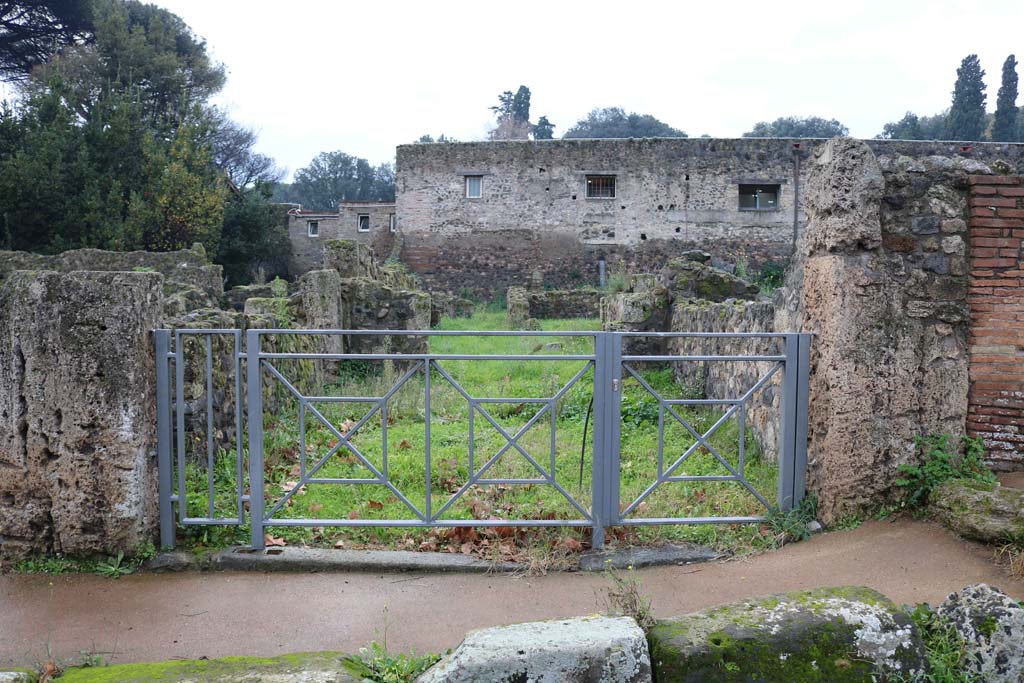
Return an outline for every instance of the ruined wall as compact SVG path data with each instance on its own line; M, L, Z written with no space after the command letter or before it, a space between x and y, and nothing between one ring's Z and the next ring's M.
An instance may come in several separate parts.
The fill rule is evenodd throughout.
M968 266L965 251L968 175L991 171L975 159L953 156L876 155L865 142L837 138L819 149L809 167L807 202L808 222L786 290L777 302L775 330L815 332L811 353L808 486L820 496L822 520L830 523L846 513L862 513L895 496L899 465L917 460L914 437L927 433L963 434L967 409Z
M540 320L547 319L596 318L600 316L600 301L603 293L599 290L593 289L581 289L577 290L554 290L538 292L529 292L527 296L528 317Z
M968 431L971 435L983 439L991 466L1001 470L1024 468L1024 286L1021 247L1024 236L1024 176L993 176L971 176L969 230L971 262L971 280L968 298L972 320L970 342L971 352Z
M475 296L488 298L512 285L523 285L532 271L541 270L546 286L561 288L598 285L597 260L604 255L612 272L620 263L633 272L653 272L686 249L707 249L716 259L729 263L745 261L754 269L767 260L786 260L792 253L794 217L801 226L806 221L801 207L793 204L798 187L806 184L808 159L826 140L754 139L601 139L404 145L397 148L396 209L404 241L401 258L423 277L429 288L450 291L470 290ZM888 141L871 140L864 143L881 156L912 159L912 165L924 167L930 158L975 160L986 164L1001 158L1016 166L1024 156L1024 144ZM779 184L780 194L777 210L741 211L738 203L739 184ZM610 174L616 177L615 199L586 199L585 183L587 174ZM481 198L466 198L465 176L481 175ZM800 174L794 169L800 156Z
M156 517L155 375L149 331L159 325L162 314L162 276L156 273L19 271L8 274L0 285L0 377L4 378L0 395L0 556L18 556L39 551L77 554L131 552L150 538Z
M388 257L393 249L397 234L391 231L391 217L396 214L395 203L379 202L342 202L336 212L317 212L294 209L288 212L288 235L292 250L289 263L289 273L296 278L309 271L321 267L326 241L342 239L355 241L369 246L377 259L382 261ZM358 216L362 214L369 215L369 231L360 232ZM317 222L317 236L310 235L309 223ZM397 217L395 223L397 230Z

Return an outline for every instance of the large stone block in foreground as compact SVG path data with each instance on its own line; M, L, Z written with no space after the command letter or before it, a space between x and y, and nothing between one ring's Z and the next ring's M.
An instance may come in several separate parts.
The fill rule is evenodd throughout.
M923 668L923 649L911 620L882 595L867 588L828 588L745 601L674 619L660 620L650 634L652 667L659 683L695 683L709 681L732 683L755 681L786 683L793 681L828 681L832 683L875 682L883 674L912 680Z
M976 584L949 595L939 608L937 613L951 622L964 642L965 656L963 661L967 673L986 683L1018 683L1024 680L1024 610L1018 602L1000 591L983 584Z
M482 629L470 633L456 650L420 677L416 683L491 683L525 681L533 683L642 683L651 681L651 669L645 636L634 620L627 617L584 617Z
M15 271L0 284L0 550L0 555L11 557L36 552L79 554L130 552L150 538L157 518L156 475L155 378L150 330L159 326L162 307L162 277L159 273Z

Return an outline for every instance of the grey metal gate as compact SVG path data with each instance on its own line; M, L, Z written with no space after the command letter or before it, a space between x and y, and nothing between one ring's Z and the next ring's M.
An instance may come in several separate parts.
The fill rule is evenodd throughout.
M243 332L236 329L154 329L156 367L159 487L161 546L173 548L177 525L250 525L252 548L264 548L266 526L484 527L493 526L590 526L594 547L603 547L606 528L623 525L740 523L763 522L764 516L636 517L645 499L665 485L675 482L730 481L742 485L768 509L773 506L748 481L743 466L749 404L755 394L771 384L777 392L779 483L775 505L789 511L805 494L809 349L812 335L795 333L678 333L253 329ZM315 335L330 338L381 335L392 338L456 336L475 337L504 336L549 338L586 337L593 340L592 354L483 354L287 352L268 349L265 341L285 335ZM555 479L555 412L557 403L593 369L593 422L591 502L578 500ZM658 403L657 476L636 499L620 502L621 388L624 377L636 380ZM572 361L582 364L577 372L548 397L473 396L440 364L446 361L475 361L537 362ZM467 401L469 476L445 502L435 507L432 501L431 382L435 375ZM425 504L417 507L388 476L388 403L412 378L423 375ZM637 368L640 363L755 363L765 371L737 397L673 399L664 397L644 380ZM553 487L579 516L565 519L450 519L442 517L473 486L526 484ZM309 518L279 517L280 512L306 484L383 485L404 505L410 517L402 519ZM289 491L269 507L264 498L264 397L266 382L277 383L297 405L300 437L298 477ZM276 366L282 360L319 361L389 361L401 368L398 380L379 396L309 395ZM742 339L771 341L781 346L779 353L737 354L667 354L623 353L623 344L636 337L702 341ZM233 431L234 515L217 517L214 510L215 393L221 406L234 404L225 428ZM193 456L206 459L206 514L190 517L186 476L186 418L204 417L205 443L194 445ZM539 405L535 414L513 434L488 412L494 402ZM351 439L374 416L382 423L382 467L371 462ZM372 403L369 412L344 431L322 414L319 403ZM479 466L474 460L474 420L478 417L504 437L505 443ZM546 465L518 443L523 434L545 417L551 421L551 442ZM537 476L514 479L488 476L488 469L512 448L530 464ZM739 422L739 458L734 466L709 442L712 435L734 416ZM372 474L363 478L317 477L324 464L342 450ZM188 342L204 356L202 401L187 395L185 349ZM310 462L305 441L307 419L330 431L336 442L325 455ZM723 475L679 475L680 467L698 452L711 454L728 472ZM668 463L665 459L666 424L681 425L695 442ZM701 430L679 413L684 406L710 406L723 411L709 429ZM223 386L215 386L213 368L216 347L231 370Z

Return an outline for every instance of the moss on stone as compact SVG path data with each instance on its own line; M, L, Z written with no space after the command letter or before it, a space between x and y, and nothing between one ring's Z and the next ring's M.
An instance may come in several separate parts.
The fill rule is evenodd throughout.
M205 683L209 682L230 683L259 680L258 675L278 675L308 671L339 671L336 680L340 682L353 680L345 674L341 661L345 654L335 652L315 652L283 655L271 658L249 657L231 657L209 660L181 660L153 663L114 665L105 667L77 667L66 670L58 679L61 683L171 683L182 682Z

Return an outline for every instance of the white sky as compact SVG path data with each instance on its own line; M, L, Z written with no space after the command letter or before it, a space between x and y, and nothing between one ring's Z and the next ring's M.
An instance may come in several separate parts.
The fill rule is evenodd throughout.
M259 149L293 173L321 151L340 150L376 163L393 160L394 148L426 133L468 140L484 138L498 93L526 84L532 91L531 118L547 114L559 135L594 107L615 106L653 115L693 136L737 137L757 122L791 114L840 118L857 137L871 137L908 110L929 115L948 107L957 66L966 54L977 53L986 72L989 111L994 109L1003 60L1013 52L1024 62L1024 3L1020 0L949 1L929 0L766 2L535 1L493 2L346 0L154 0L182 17L207 42L214 57L228 66L229 80L219 100L239 121L260 131Z

